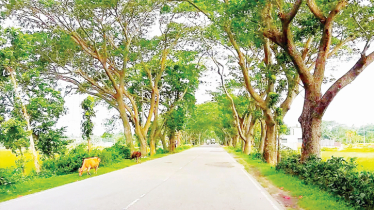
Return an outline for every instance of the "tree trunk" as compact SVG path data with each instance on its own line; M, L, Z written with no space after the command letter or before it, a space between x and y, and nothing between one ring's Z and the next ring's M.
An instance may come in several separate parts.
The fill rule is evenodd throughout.
M168 151L168 148L166 142L166 134L165 133L161 136L162 146L163 144L163 149L164 151Z
M156 101L154 113L154 118L151 130L150 139L150 156L152 156L156 154L156 139L155 141L158 131L157 133L158 126L159 128L158 121L159 114L158 113L159 101L159 97L158 96Z
M322 132L322 119L317 116L313 115L314 111L313 103L306 99L305 98L304 104L304 108L302 114L299 119L299 121L301 125L303 142L301 154L301 161L303 162L307 160L311 155L317 155L317 157L321 157L320 146L320 140Z
M150 135L150 156L152 156L156 154L156 138L157 134L156 130L158 126L157 124L157 120L156 118L153 122Z
M264 157L265 161L271 165L275 165L277 160L276 141L276 124L274 121L272 113L271 112L270 114L271 110L267 110L267 112L265 115L266 126L267 130L266 131L266 135L264 151Z
M233 145L233 141L234 137L233 137L229 139L229 146L232 147Z
M264 120L259 121L261 122L261 138L259 147L259 151L262 155L264 152L264 148L266 137L266 124Z
M243 146L244 144L243 149L243 153L247 155L249 155L251 151L251 142L248 138L246 141L243 141Z
M41 172L40 171L40 166L38 162L37 152L36 151L34 142L32 134L31 134L30 133L29 140L30 142L30 147L33 157L35 168L37 173ZM31 133L32 133L32 131L30 123L28 114L26 113L25 115L27 124L28 130ZM23 104L22 106L23 106L25 110L26 112L26 108Z
M151 137L150 142L150 156L152 156L156 154L156 148L155 139L152 135Z
M131 129L128 116L127 115L126 111L122 98L116 102L118 102L118 111L119 109L121 119L123 124L125 137L126 137L126 143L129 148L130 148L131 152L135 151L134 150L133 140L132 136Z
M146 157L148 155L147 148L147 144L145 140L146 139L142 139L141 141L140 139L140 146L141 146L140 148L141 152L141 156L144 157Z
M235 135L233 139L233 147L236 148L237 147L237 143L239 136L237 135Z
M88 153L90 153L91 149L90 137L89 139L88 137Z
M254 131L255 125L257 120L255 119L251 119L246 136L246 139L244 143L245 144L244 148L243 153L247 155L250 154L252 149L252 145L254 141Z
M138 124L137 123L135 131L138 137L140 143L141 155L142 157L146 157L148 155L147 148L147 144L146 137L143 133L140 125Z
M281 160L281 156L280 149L281 145L280 142L280 138L279 129L277 129L277 164L279 164Z
M27 126L27 131L30 133L29 138L30 145L30 149L32 153L35 167L37 173L41 172L40 171L40 166L38 162L37 152L36 151L33 136L33 134L30 122L30 117L27 112L26 106L23 103L21 99L21 96L18 90L17 83L14 74L13 69L9 68L7 68L11 76L11 79L13 84L14 90L18 99L19 99L21 104L23 116L24 116Z
M171 135L170 133L169 140L169 151L170 153L174 153L175 151L175 135L173 132Z

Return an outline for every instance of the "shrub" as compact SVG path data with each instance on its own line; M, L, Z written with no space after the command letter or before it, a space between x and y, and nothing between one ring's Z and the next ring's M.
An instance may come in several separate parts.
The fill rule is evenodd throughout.
M14 184L23 180L24 178L23 171L22 173L22 168L12 167L8 167L10 168L0 168L0 186L5 186L9 185Z
M161 148L157 148L156 151L157 154L164 154L168 152L166 151L165 151Z
M235 150L235 152L242 152L242 148L238 147L234 148Z
M305 183L316 185L323 189L336 195L341 198L345 199L352 204L352 206L359 208L373 209L374 205L374 173L370 172L357 172L356 167L355 159L349 159L348 161L341 157L333 157L327 161L323 161L319 158L311 157L304 163L300 163L300 155L294 155L281 159L283 160L276 166L277 170L281 169L287 173L295 175L302 179Z
M65 154L57 157L55 158L48 158L43 161L43 168L44 170L48 170L58 175L71 173L76 171L81 167L83 159L89 157L89 155L85 145L79 145L71 150Z
M261 153L257 151L254 151L250 153L249 156L251 159L257 159L264 160L263 155L262 153L261 155Z
M55 158L48 158L43 161L43 169L47 171L51 171L52 173L57 175L73 173L78 171L82 164L82 159L90 157L99 157L101 160L100 166L106 166L124 159L130 159L130 150L127 146L117 143L111 147L102 149L104 150L94 149L88 155L87 146L83 144L76 147L71 150L65 154Z
M118 151L121 156L121 158L128 159L130 159L131 153L131 152L130 148L125 145L124 145L119 142L117 142L113 147Z

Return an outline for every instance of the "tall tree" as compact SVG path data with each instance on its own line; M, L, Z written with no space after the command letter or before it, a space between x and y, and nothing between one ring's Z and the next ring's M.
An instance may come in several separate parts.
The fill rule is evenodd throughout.
M161 133L167 124L175 110L180 107L184 107L186 115L195 103L195 93L198 87L199 83L200 72L203 70L203 66L194 63L198 52L184 51L177 52L178 62L174 64L170 62L165 71L160 89L160 106L155 111L150 137L151 156L155 147L155 140L156 136L164 137ZM162 121L159 120L159 115L162 115ZM180 115L180 117L185 117L185 115Z
M93 120L92 118L96 116L94 108L95 106L95 100L92 96L88 96L87 98L83 100L81 104L81 108L83 109L83 120L81 126L82 131L82 135L83 139L87 139L88 143L88 152L92 151L91 150L91 136L93 133L94 123L93 125Z
M371 23L373 16L373 2L368 0L365 4L360 1L335 0L335 1L296 0L292 2L277 1L275 5L269 1L270 8L274 8L269 12L276 18L271 18L267 19L267 27L264 31L264 35L283 49L292 61L303 84L305 95L304 100L303 111L299 119L303 133L302 161L305 161L309 156L314 155L320 156L320 145L322 118L329 105L340 91L354 80L359 75L374 61L374 52L370 53L367 52L374 33L374 27ZM359 55L360 56L355 65L342 76L323 93L321 88L324 80L326 80L326 66L328 59L348 43L354 40L360 40L366 43ZM313 38L312 46L317 45L316 50L310 50L307 46L302 52L299 46L304 40L304 46L308 45L310 38Z
M63 129L53 130L57 120L64 112L64 101L59 92L54 90L50 82L41 75L45 71L46 63L38 63L36 57L34 43L38 36L23 33L19 30L11 28L7 29L0 29L0 68L2 73L0 81L1 90L0 95L0 115L2 119L1 127L3 127L2 140L8 148L18 148L20 151L23 146L29 147L32 153L36 171L40 171L36 149L36 147L40 148L42 153L49 155L54 151L64 144L60 139L62 135ZM53 134L58 137L54 139L55 145L45 135ZM26 137L30 140L28 145L19 142Z

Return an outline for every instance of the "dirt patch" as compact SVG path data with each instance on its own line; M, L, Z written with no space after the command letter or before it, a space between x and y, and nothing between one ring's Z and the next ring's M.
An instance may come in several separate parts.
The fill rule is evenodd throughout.
M302 210L302 208L297 205L297 203L299 199L299 197L295 197L291 196L290 192L283 190L283 187L279 188L277 186L273 185L271 181L270 181L259 172L261 171L258 170L253 166L249 164L241 158L234 155L234 154L230 154L233 155L236 160L245 167L246 171L254 177L271 195L279 203L287 209L293 209Z

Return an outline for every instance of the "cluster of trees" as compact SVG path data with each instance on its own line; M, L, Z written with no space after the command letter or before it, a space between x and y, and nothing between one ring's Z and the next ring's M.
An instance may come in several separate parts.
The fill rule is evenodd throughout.
M61 80L71 84L67 88L79 93L86 93L96 98L89 97L81 104L84 111L82 129L84 138L89 140L93 127L92 121L94 103L100 101L117 110L123 126L127 144L133 149L133 137L139 142L143 156L147 156L147 144L151 149L151 155L156 154L155 145L156 139L166 140L165 135L170 137L170 150L174 150L172 138L183 128L185 116L195 103L195 92L198 86L200 73L205 67L199 64L199 52L195 49L196 45L197 27L191 14L176 10L176 5L161 1L59 1L1 1L0 6L2 16L12 18L22 29L1 28L0 41L1 74L0 141L5 147L22 153L22 148L29 147L33 154L37 173L40 169L37 160L37 151L53 156L60 149L56 144L63 146L67 143L62 141L64 128L57 129L55 125L59 117L65 112L63 96L56 89L57 81ZM43 141L52 145L38 146Z
M0 3L3 15L14 19L23 27L16 34L31 37L24 41L29 48L19 47L5 36L2 49L19 50L22 56L1 61L3 72L22 76L25 70L36 69L44 75L36 77L44 83L49 79L53 81L62 80L70 83L77 92L91 95L117 111L122 124L127 144L133 149L133 130L140 145L142 154L146 155L149 144L152 156L156 151L156 141L160 139L165 147L166 136L169 140L170 151L174 148L173 144L176 134L182 132L185 138L199 142L203 139L215 137L229 144L236 144L241 138L243 152L250 153L255 146L269 164L277 164L277 136L286 131L283 120L299 92L304 91L303 112L299 119L303 133L302 162L312 155L320 155L319 143L322 133L322 120L324 113L335 96L365 70L374 60L374 52L368 52L374 31L374 6L372 1L350 0L263 0L259 1L245 0L175 0L110 0L106 1L66 0L33 0L17 1L5 0ZM195 92L198 86L200 73L208 66L220 75L222 88L212 93L213 101L195 107ZM330 79L326 66L328 60L340 58L344 55L356 60L356 64L322 93L321 85ZM26 111L17 111L23 113L24 131L29 133L33 126ZM17 85L13 85L14 98L22 98L18 103L21 108L27 106L24 101L32 98L19 96ZM3 57L13 56L17 53L3 51ZM23 92L30 91L27 84ZM57 96L43 97L48 100ZM1 129L7 129L4 122ZM10 117L2 117L8 122ZM33 141L29 134L31 146Z
M216 46L221 46L232 54L226 58L227 65L232 76L243 83L247 94L254 103L248 107L249 114L239 114L234 100L230 97L230 93L224 86L226 81L222 79L224 91L230 100L236 128L240 137L245 142L251 142L247 136L251 134L251 126L253 120L257 120L257 115L251 110L259 110L265 123L265 132L263 153L260 143L260 149L266 161L271 164L277 164L277 147L276 134L281 132L282 120L289 110L294 99L302 86L304 93L303 111L299 119L303 133L302 162L312 155L320 156L320 141L322 133L322 118L329 105L338 93L364 71L374 60L374 52L368 52L374 33L373 16L373 1L324 0L266 1L219 1L215 0L193 1L186 0L185 3L192 9L197 9L209 19L210 23L204 34L205 42L218 71L223 72L222 58L217 58ZM339 58L349 54L357 63L330 86L326 92L322 92L322 84L329 79L326 67L327 61L332 58ZM359 43L363 43L363 47L359 48Z
M323 121L322 126L322 138L325 139L329 139L341 142L346 144L363 143L373 143L374 141L374 125L364 125L359 127L349 126L342 124L340 124L334 121Z

